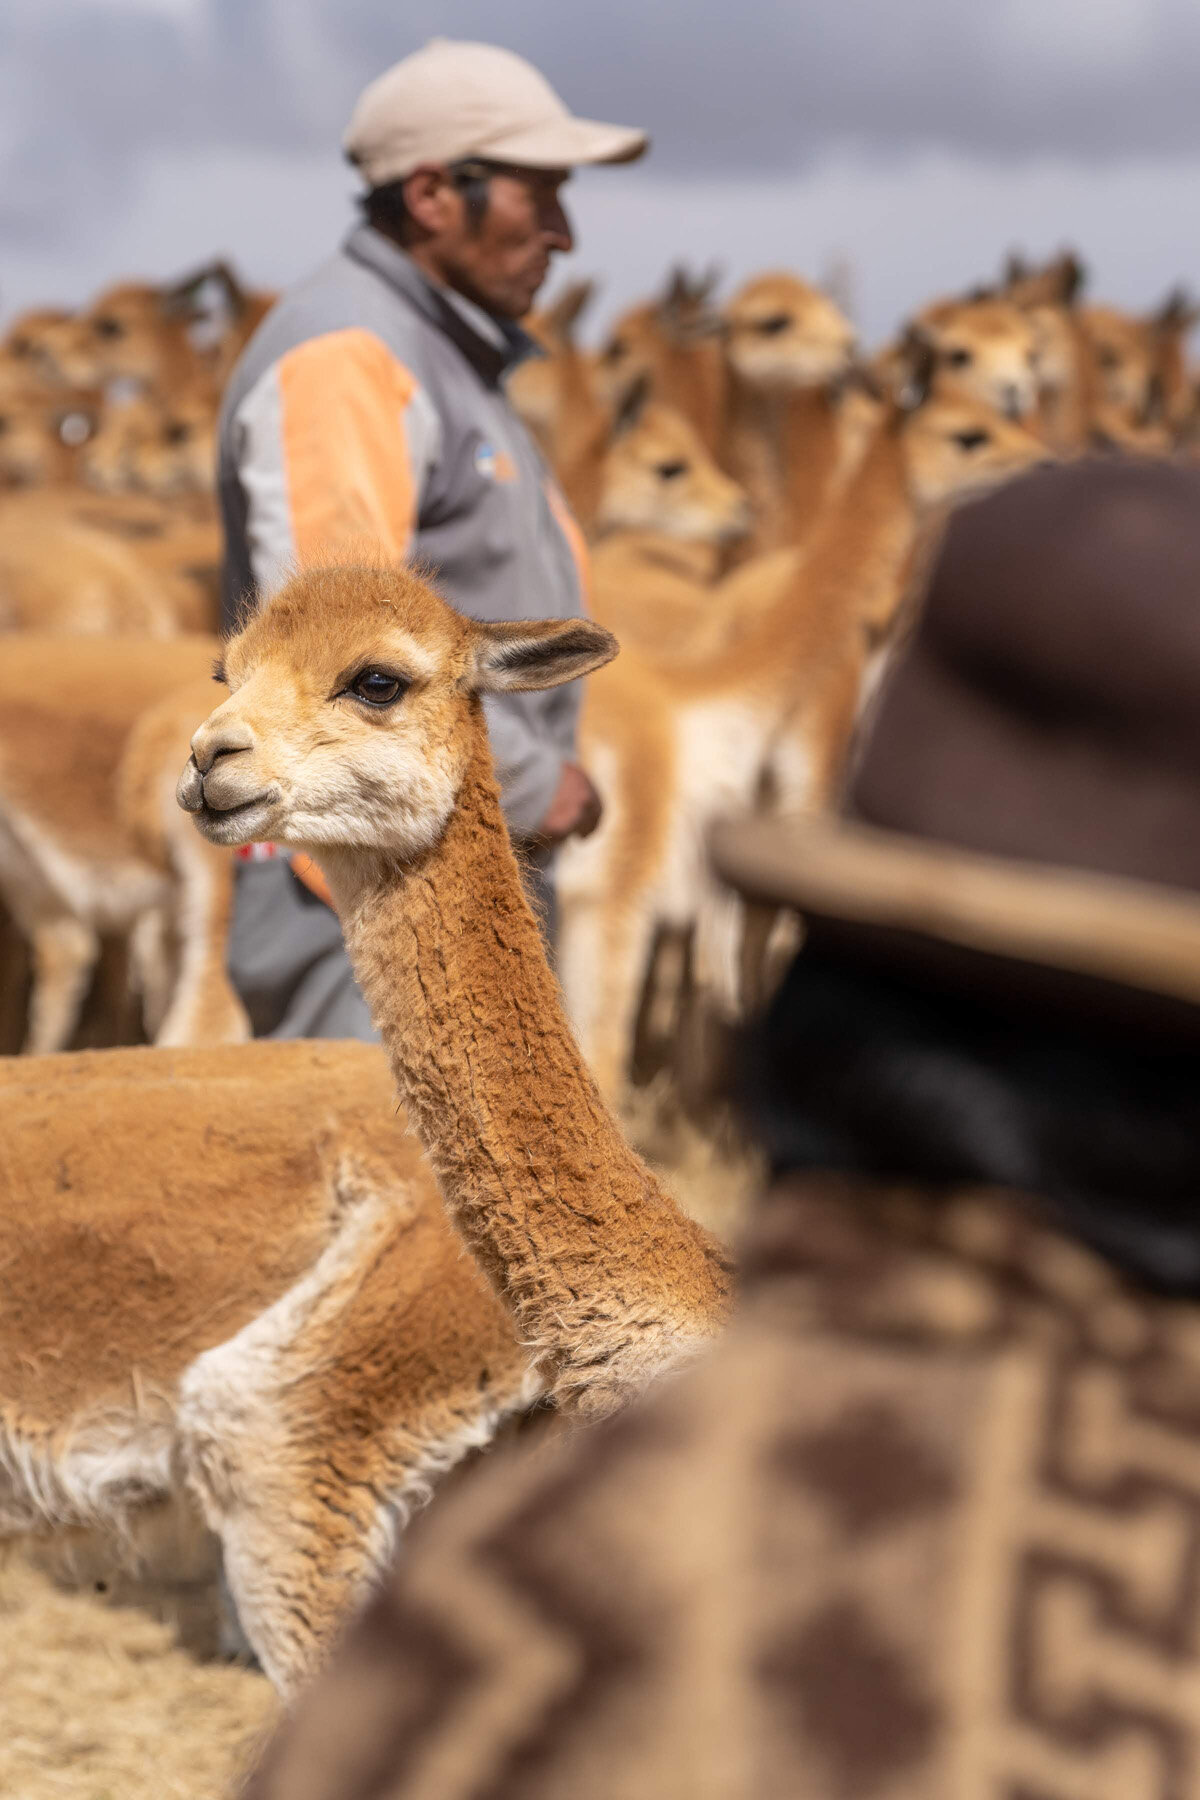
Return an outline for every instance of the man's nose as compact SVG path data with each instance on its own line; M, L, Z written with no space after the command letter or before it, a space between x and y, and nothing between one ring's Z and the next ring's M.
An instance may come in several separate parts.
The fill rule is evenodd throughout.
M253 748L254 736L248 724L240 718L210 720L198 729L191 740L192 756L201 775L206 775L218 758Z
M543 224L543 232L551 241L551 247L565 253L571 251L574 246L573 231L567 214L561 203L556 200L549 205Z

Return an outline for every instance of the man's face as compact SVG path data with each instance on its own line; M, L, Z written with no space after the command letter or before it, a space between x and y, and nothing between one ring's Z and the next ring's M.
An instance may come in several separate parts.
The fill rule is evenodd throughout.
M571 250L574 240L559 194L569 175L566 170L500 169L486 175L487 204L481 220L472 219L467 192L448 181L439 196L438 223L426 247L442 280L493 314L517 320L528 311L549 270L551 254Z

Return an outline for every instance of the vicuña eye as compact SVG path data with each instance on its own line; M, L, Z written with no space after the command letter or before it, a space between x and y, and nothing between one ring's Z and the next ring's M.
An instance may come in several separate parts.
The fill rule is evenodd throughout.
M96 319L93 323L93 329L99 337L107 339L116 339L124 334L124 324L119 320L109 316L103 316Z
M402 679L383 670L375 669L365 669L350 684L348 691L357 698L372 706L385 707L394 703L406 690L408 683Z
M628 347L624 340L616 338L609 342L602 353L602 360L608 363L612 363L621 360L627 353Z
M955 434L955 442L965 451L971 451L985 445L990 439L990 435L986 430L974 429Z
M657 466L657 473L660 478L668 481L678 479L686 473L689 465L685 460L676 460L662 463Z
M956 367L968 366L973 361L973 354L968 348L960 347L949 350L945 358L949 366Z
M759 320L756 324L756 328L759 333L766 335L778 335L787 329L791 323L790 315L780 314Z
M1101 345L1097 352L1097 358L1101 367L1107 370L1111 370L1120 366L1122 361L1121 353L1109 345Z

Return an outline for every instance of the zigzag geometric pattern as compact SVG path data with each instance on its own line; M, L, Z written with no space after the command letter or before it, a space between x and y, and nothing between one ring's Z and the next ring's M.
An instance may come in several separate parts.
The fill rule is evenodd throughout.
M394 1576L270 1751L250 1790L253 1800L1200 1800L1200 1320L1192 1309L1138 1294L1080 1248L1048 1231L1016 1200L972 1193L943 1204L859 1185L811 1179L774 1192L746 1256L747 1292L739 1321L708 1360L609 1425L485 1459L419 1523Z

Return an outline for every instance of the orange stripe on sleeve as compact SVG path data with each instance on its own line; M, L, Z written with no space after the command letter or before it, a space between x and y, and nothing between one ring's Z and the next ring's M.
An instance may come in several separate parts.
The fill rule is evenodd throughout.
M592 612L592 587L590 557L586 540L581 529L562 492L551 478L546 478L545 492L552 513L566 540L577 569L583 609Z
M300 345L283 356L278 365L284 462L295 553L300 566L383 556L390 561L403 559L415 530L417 493L403 415L418 385L414 376L372 332L355 328L328 333Z
M304 853L293 853L290 860L292 871L300 882L329 907L333 908L333 900L327 879L319 865Z

